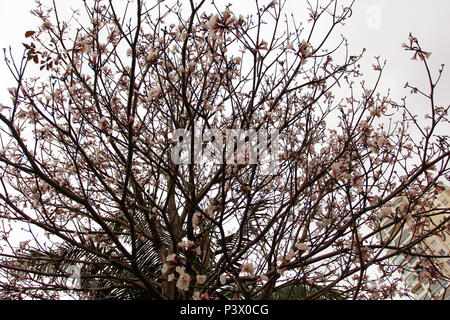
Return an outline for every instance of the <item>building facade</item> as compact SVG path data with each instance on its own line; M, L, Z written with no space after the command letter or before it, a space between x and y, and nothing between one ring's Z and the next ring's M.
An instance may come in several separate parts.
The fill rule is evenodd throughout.
M391 263L397 266L402 274L402 279L417 300L450 300L450 228L444 231L433 233L419 242L417 235L429 232L438 226L444 223L444 219L449 216L450 200L450 189L446 189L434 200L433 207L423 211L423 218L417 219L410 215L406 216L398 222L393 220L395 215L400 214L408 207L408 199L404 196L395 198L391 203L392 216L384 216L381 220L381 226L385 227L378 236L382 241L392 248L401 248L414 245L413 249L407 250L406 254L397 254L391 258Z

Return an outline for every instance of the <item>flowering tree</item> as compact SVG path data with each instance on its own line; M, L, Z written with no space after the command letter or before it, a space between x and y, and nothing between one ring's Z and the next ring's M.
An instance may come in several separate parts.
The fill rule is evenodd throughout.
M379 78L371 88L361 78L358 63L362 55L349 52L345 38L336 42L335 31L351 14L351 6L335 0L308 6L309 18L303 25L283 14L285 1L256 1L254 15L243 16L227 7L192 0L180 2L132 0L119 4L104 0L86 1L65 20L55 1L48 7L38 2L33 14L42 20L42 25L26 33L25 54L20 62L9 56L5 60L17 84L10 89L11 101L1 105L0 192L2 247L0 265L0 297L54 299L70 296L93 299L311 299L388 298L403 293L390 258L400 254L427 260L426 275L431 278L446 277L438 271L440 260L417 249L428 236L448 233L448 211L437 209L445 218L438 224L423 229L435 195L448 180L450 151L447 136L440 133L448 123L448 108L435 105L434 95L439 78L434 80L427 64L428 55L412 35L405 47L425 68L431 86L427 91L407 85L427 100L428 118L420 121L404 101L397 103L376 91L385 64L377 58L373 67ZM189 152L187 161L177 162L178 151L205 151L230 129L255 132L278 132L277 138L266 145L276 165L266 173L258 161L250 161L249 148L215 149L216 161L196 161L196 152ZM413 236L409 242L401 244L379 236L382 230L407 221ZM406 195L409 204L401 212L390 210L391 199ZM194 134L214 131L216 139L205 139L199 147ZM18 227L27 232L16 244L12 239ZM178 139L172 132L182 129L190 134ZM35 67L41 69L32 76L25 71ZM382 276L370 277L371 267ZM392 218L388 224L381 224L384 217Z

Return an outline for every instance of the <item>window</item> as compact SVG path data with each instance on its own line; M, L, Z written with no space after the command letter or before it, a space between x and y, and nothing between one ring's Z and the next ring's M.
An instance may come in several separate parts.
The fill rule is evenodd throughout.
M413 273L411 273L405 280L406 283L411 286L416 282L416 280Z
M382 239L387 239L388 238L388 234L384 228L381 232L381 235Z
M404 232L400 240L400 244L404 244L406 241L407 240L410 238L410 233L406 232Z
M433 295L435 295L439 293L443 288L439 283L438 283L431 285L430 290Z
M399 199L397 200L393 203L393 207L395 207L400 204L404 202L404 200L403 199Z
M446 206L448 203L448 199L444 199L441 201L444 206Z
M438 244L436 240L433 240L431 244L432 247L436 247Z
M400 264L404 261L404 257L401 255L400 255L396 257L393 262L394 262L395 265L402 265Z
M448 291L445 291L445 296L444 294L443 300L450 300L450 290L446 290Z
M417 295L419 295L422 291L423 293L424 288L422 287L421 283L419 283L411 289L411 292Z
M439 255L444 256L446 255L446 253L444 249L442 249L439 251Z
M412 292L414 293L418 296L420 296L425 290L426 289L422 286L420 286L420 287L416 292Z

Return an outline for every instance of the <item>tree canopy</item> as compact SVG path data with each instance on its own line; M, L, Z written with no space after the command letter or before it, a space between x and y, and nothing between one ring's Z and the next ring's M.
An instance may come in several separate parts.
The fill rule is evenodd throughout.
M372 68L378 79L372 86L365 82L359 66L362 52L350 52L347 40L338 33L339 27L352 15L351 3L339 0L319 1L305 8L310 16L303 22L285 13L286 1L255 1L254 14L235 12L233 5L202 1L89 0L68 15L59 2L39 3L32 12L43 23L25 34L23 57L4 56L16 84L10 91L11 100L0 105L0 208L2 244L0 255L0 298L56 299L67 297L90 299L384 299L407 294L396 272L402 268L390 259L402 253L406 263L419 255L424 267L421 277L449 280L441 267L444 259L422 251L422 245L429 236L449 236L448 208L435 206L434 200L449 181L448 106L437 106L434 98L444 66L435 78L427 60L432 58L412 34L403 46L416 61L404 61L414 66L422 65L430 87L410 89L424 98L427 119L419 119L405 100L397 101L377 91L386 63L377 57ZM274 164L269 172L261 165L262 155L251 158L252 133L267 133L265 150ZM413 235L405 244L395 241L395 233L386 238L379 235L394 225L407 228ZM392 210L392 201L402 195L408 199L404 210ZM26 231L25 237L16 243L11 239L19 227ZM227 145L225 134L232 130L238 134ZM430 224L430 216L443 217L438 223ZM173 134L179 129L187 134L181 139Z

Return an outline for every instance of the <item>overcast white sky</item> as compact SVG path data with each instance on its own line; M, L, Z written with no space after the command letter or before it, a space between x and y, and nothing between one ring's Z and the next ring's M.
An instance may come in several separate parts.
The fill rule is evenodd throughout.
M424 71L419 62L409 61L411 54L404 52L400 46L402 42L406 42L410 31L419 38L424 49L433 53L430 60L431 65L435 67L434 72L443 63L447 63L450 58L450 0L435 0L431 1L413 0L356 0L353 10L353 16L342 31L348 37L351 46L357 53L363 47L368 49L364 62L369 70L374 56L380 55L388 61L382 88L391 88L394 97L402 97L408 93L403 88L405 82L416 83L424 83ZM25 31L32 29L37 25L36 19L29 12L34 6L34 0L0 0L0 49L11 46L19 52L23 49L24 35ZM0 73L0 102L5 103L5 88L12 86L10 77L6 72L3 60L3 52L1 52ZM450 90L446 90L450 83L450 71L444 75L438 95L438 104L447 104L450 99ZM288 7L295 15L302 16L306 7L306 0L288 0ZM56 0L60 6L75 6L82 0ZM253 8L252 1L239 1L239 7L248 5ZM219 5L231 2L218 0Z

